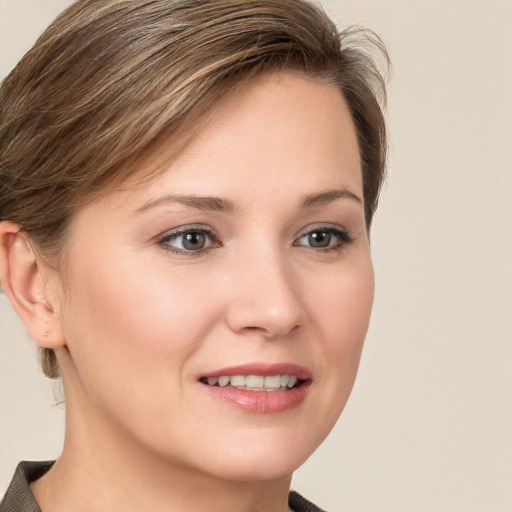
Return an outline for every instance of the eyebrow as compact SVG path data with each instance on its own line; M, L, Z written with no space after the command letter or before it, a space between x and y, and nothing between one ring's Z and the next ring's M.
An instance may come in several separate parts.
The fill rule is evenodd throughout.
M174 204L179 204L201 210L205 211L233 213L236 210L235 203L228 199L216 197L188 195L166 195L148 201L134 212L137 214L161 205ZM363 202L361 198L346 188L342 188L309 195L304 198L300 205L300 209L309 208L324 205L342 198L351 199L363 204Z
M140 213L157 206L169 204L179 204L206 211L223 212L232 212L236 209L232 200L215 197L188 195L166 195L149 201L135 211L135 213Z
M326 191L321 193L308 195L302 202L301 208L308 208L325 205L339 199L343 199L344 198L354 200L363 205L363 202L361 198L346 188L342 188Z

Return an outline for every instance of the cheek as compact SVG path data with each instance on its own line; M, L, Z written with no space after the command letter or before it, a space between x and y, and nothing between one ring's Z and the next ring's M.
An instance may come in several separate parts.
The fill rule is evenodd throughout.
M128 387L139 385L146 381L149 387L159 385L173 375L173 386L183 372L177 370L185 366L190 355L195 351L216 317L216 301L205 298L208 288L188 275L186 279L178 272L171 273L168 268L151 266L151 271L144 272L144 266L140 266L135 270L127 260L116 264L105 257L101 263L88 258L80 265L75 263L70 292L69 309L66 316L65 329L69 349L76 369L84 384L95 388L95 393L100 393L106 389L111 395L121 381Z
M370 258L363 256L350 271L341 272L337 280L335 274L331 276L330 284L326 286L326 292L323 298L316 297L315 306L315 322L321 334L323 341L321 358L322 374L329 383L332 393L336 394L343 406L352 388L355 379L364 342L368 328L373 303L374 289L374 277Z
M190 401L191 386L187 384L192 374L190 370L196 353L218 317L217 302L205 296L209 287L197 280L183 277L177 271L170 279L169 270L154 268L144 276L139 272L126 271L125 263L110 271L105 264L100 272L96 271L94 280L78 276L91 276L83 268L73 278L65 328L71 360L70 371L66 376L84 410L92 417L123 425L131 435L150 447L158 443L167 447L169 435L179 435L181 423L175 421L176 414L185 412ZM148 431L146 418L159 418L158 422Z
M307 286L309 291L302 290L302 296L308 298L309 324L309 334L304 341L304 351L308 352L313 365L317 369L314 385L315 394L303 429L309 431L309 454L314 451L331 431L343 410L350 395L356 376L364 341L368 327L373 302L374 280L370 258L363 253L360 258L356 258L354 264L348 264L335 269L331 269L323 277L317 274L316 287Z

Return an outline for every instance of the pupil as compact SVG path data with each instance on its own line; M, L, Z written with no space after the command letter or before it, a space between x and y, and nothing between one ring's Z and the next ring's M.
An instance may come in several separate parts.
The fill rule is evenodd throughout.
M310 246L315 247L329 247L331 240L331 235L326 232L314 232L309 235L309 240Z
M202 233L196 232L194 233L189 233L184 236L183 243L183 248L190 250L195 250L202 249L205 245L205 235Z

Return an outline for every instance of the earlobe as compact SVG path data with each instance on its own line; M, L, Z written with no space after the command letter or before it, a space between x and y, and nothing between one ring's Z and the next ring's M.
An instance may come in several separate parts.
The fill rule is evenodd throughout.
M51 291L45 266L35 255L25 234L20 231L20 227L12 222L0 222L0 279L3 288L13 307L22 320L31 338L39 345L48 348L57 348L65 344L60 321L58 298Z

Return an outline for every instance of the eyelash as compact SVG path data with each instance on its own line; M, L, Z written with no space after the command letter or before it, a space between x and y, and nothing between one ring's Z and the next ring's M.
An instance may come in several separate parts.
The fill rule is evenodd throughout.
M211 229L200 227L187 226L186 228L180 229L171 233L168 233L158 240L158 244L162 246L168 252L191 257L200 255L203 252L212 248L212 247L207 247L194 250L190 250L177 248L170 245L170 242L178 239L186 235L197 234L205 235L207 243L213 244L213 249L222 246L220 241L215 239L217 234Z
M199 256L200 254L213 248L222 247L222 243L216 238L216 232L211 229L200 227L190 226L167 234L158 240L158 244L168 252L189 257ZM326 234L337 239L335 246L320 247L316 247L305 245L304 246L314 251L321 252L340 251L347 245L351 244L354 240L349 231L337 227L329 226L323 226L308 230L295 239L292 245L295 247L300 247L304 245L297 243L302 239L316 233ZM197 234L205 236L206 240L213 246L200 248L196 250L183 248L172 247L171 242L187 235L197 235ZM183 246L183 240L181 245Z
M300 246L297 242L303 238L311 235L315 233L320 233L327 234L332 237L333 236L337 239L337 243L333 246L323 247L319 247L305 246L310 249L321 252L340 251L355 240L348 230L332 226L319 226L321 227L316 227L305 232L294 241L293 246Z

